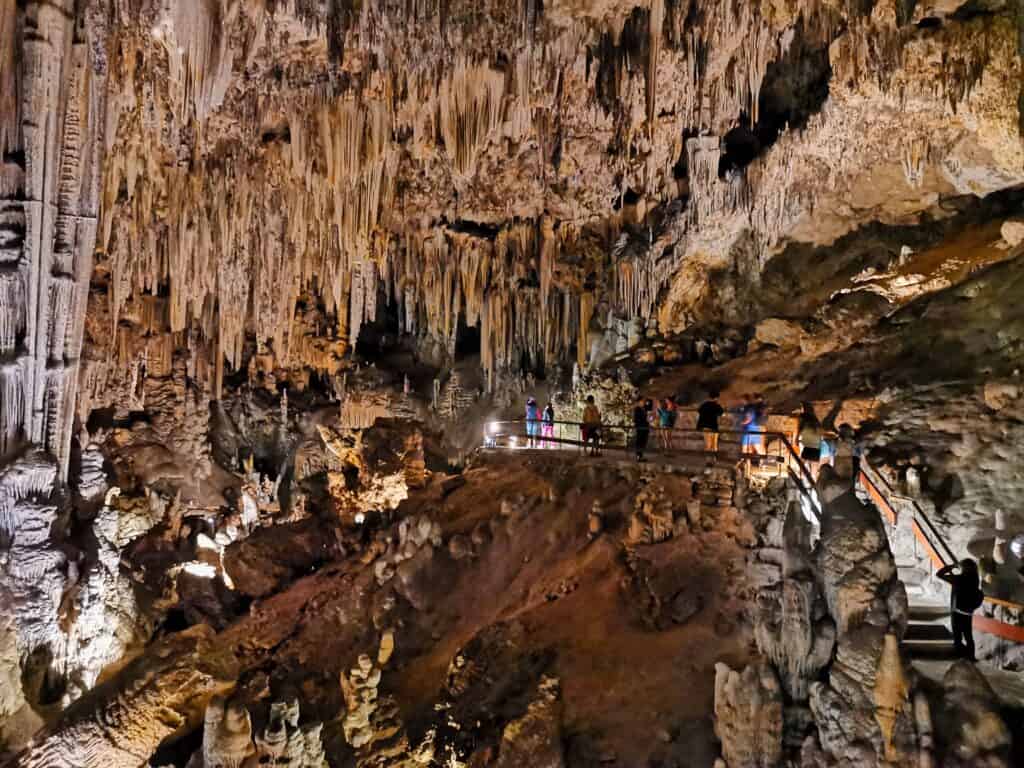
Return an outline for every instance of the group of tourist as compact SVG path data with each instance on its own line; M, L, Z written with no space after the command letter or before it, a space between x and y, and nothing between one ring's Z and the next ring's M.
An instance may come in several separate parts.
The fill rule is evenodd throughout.
M534 397L528 397L526 408L527 447L539 447L543 448L554 447L554 437L555 415L553 404L549 401L541 413L538 403Z
M649 398L640 398L633 404L632 423L635 435L634 444L636 459L642 462L649 446L652 429L657 429L661 450L677 448L675 430L681 408L675 397L670 396L656 401ZM819 466L832 461L837 449L825 434L811 404L805 402L797 430L797 442L800 455L816 475ZM742 453L755 455L763 453L768 414L767 404L762 394L743 396L742 403L731 411L740 427ZM560 441L555 439L556 419L554 405L549 400L542 410L537 400L531 396L526 403L526 448L555 448ZM719 449L720 419L728 412L719 400L719 393L713 389L697 410L696 430L704 434L704 452L714 455ZM586 398L581 427L581 441L591 454L599 453L603 418L591 394ZM853 430L844 424L840 429L839 437L853 443ZM860 455L854 445L853 461L855 471Z

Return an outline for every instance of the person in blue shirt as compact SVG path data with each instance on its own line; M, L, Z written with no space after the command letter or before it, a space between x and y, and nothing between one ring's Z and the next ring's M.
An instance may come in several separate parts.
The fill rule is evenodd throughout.
M657 423L659 430L659 437L662 448L667 450L670 446L671 429L673 428L675 414L668 399L664 399L659 401L657 409Z
M540 432L540 411L537 402L534 397L529 397L526 406L526 420L527 442L527 447L538 447L538 436Z
M744 453L760 454L763 442L763 427L766 416L764 399L760 396L746 398L746 403L741 412L741 422L743 430L742 449Z

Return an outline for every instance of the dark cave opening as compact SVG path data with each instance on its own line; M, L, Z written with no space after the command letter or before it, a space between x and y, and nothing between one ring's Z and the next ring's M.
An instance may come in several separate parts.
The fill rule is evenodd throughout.
M479 358L481 354L481 332L479 324L467 326L464 316L460 316L456 333L454 356L456 362L473 358Z
M177 739L164 743L158 748L149 762L152 765L174 766L174 768L184 768L195 753L201 750L203 742L204 728L200 727Z
M768 66L759 96L757 121L751 124L751 116L744 113L740 115L736 126L724 136L724 149L719 166L719 176L724 178L730 171L743 169L775 143L785 130L802 130L813 115L820 111L829 95L829 85L832 74L827 45L813 45L801 34L797 34L785 55Z
M371 321L362 323L355 345L355 353L362 360L372 363L383 363L398 350L400 341L400 321L397 302L388 302L382 288L378 293L375 318Z
M54 659L52 650L47 646L42 646L33 651L24 664L22 676L22 686L27 699L37 705L43 707L59 704L66 690L66 681L62 673L54 667Z

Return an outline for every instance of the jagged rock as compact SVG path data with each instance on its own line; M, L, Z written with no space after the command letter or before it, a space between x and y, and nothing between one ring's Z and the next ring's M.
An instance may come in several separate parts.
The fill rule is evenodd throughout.
M792 348L799 347L803 331L799 324L779 318L769 318L758 324L755 330L755 339L763 344L767 344L785 348Z
M248 757L256 752L252 739L252 727L249 712L242 706L236 703L231 703L220 697L215 697L207 706L204 720L203 743L201 751L196 753L189 762L187 768L241 768Z
M233 686L237 672L237 661L234 656L211 643L213 633L207 627L197 626L162 641L122 670L115 680L84 695L54 726L38 736L15 759L13 764L23 768L52 768L57 765L75 765L84 768L137 768L140 755L151 755L165 739L181 732L201 719L207 702L215 695L223 695Z
M817 568L829 609L837 628L836 654L826 682L811 683L808 700L818 728L818 741L822 750L834 759L855 759L869 763L883 759L894 765L915 765L918 757L918 742L912 692L908 683L909 675L896 648L907 622L905 591L896 577L895 563L878 514L861 504L852 492L846 492L825 505L817 558Z
M999 768L1010 765L1009 758L1012 737L1000 713L1000 705L990 686L975 664L959 660L950 667L943 679L943 697L939 715L939 727L947 742L941 764L953 768L984 765Z
M715 692L715 732L722 744L723 755L727 768L773 768L782 762L783 693L773 669L764 663L749 666L741 672L733 671L726 664L718 663L716 667Z
M496 768L515 768L528 765L540 768L561 768L565 765L560 707L560 685L558 679L544 676L539 683L536 696L522 717L506 725L503 731L497 760L495 764Z
M322 768L327 765L321 738L322 723L315 723L299 726L299 705L296 700L284 702L272 702L269 717L264 730L256 736L254 754L242 764L242 768L256 768L260 766L288 766L292 768Z
M828 615L809 558L810 526L805 519L797 502L787 505L784 530L785 548L781 582L759 592L758 601L759 610L755 623L755 637L759 650L774 664L787 695L797 702L806 702L810 685L831 660L836 637L836 628L832 618Z
M672 500L667 496L663 487L650 485L639 492L634 499L634 511L629 523L627 540L633 543L641 543L654 544L665 540L673 536L675 517Z
M309 519L300 522L258 529L247 537L231 543L224 551L223 567L235 589L242 594L254 597L261 597L277 591L290 580L305 573L328 557L332 551L332 533L321 520Z

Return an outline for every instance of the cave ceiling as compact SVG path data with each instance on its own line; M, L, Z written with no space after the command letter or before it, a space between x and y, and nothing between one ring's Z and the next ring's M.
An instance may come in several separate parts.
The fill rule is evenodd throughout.
M219 392L225 376L258 355L264 368L332 376L342 371L363 325L388 311L397 331L452 354L460 321L480 328L482 365L492 379L527 359L533 368L587 361L587 333L611 314L669 333L722 317L737 324L758 319L752 304L729 300L731 274L755 289L766 266L795 246L823 247L872 225L923 227L950 216L948 199L979 198L1024 183L1019 101L1022 79L1018 21L1010 4L873 2L795 0L757 3L656 0L651 3L422 0L415 2L218 2L122 2L77 4L76 34L86 42L90 134L97 166L80 168L96 196L95 259L88 302L80 413L123 399L144 357L149 373L169 372L176 354L188 353L191 376ZM10 118L0 130L13 159L21 137ZM47 25L48 5L16 23Z

